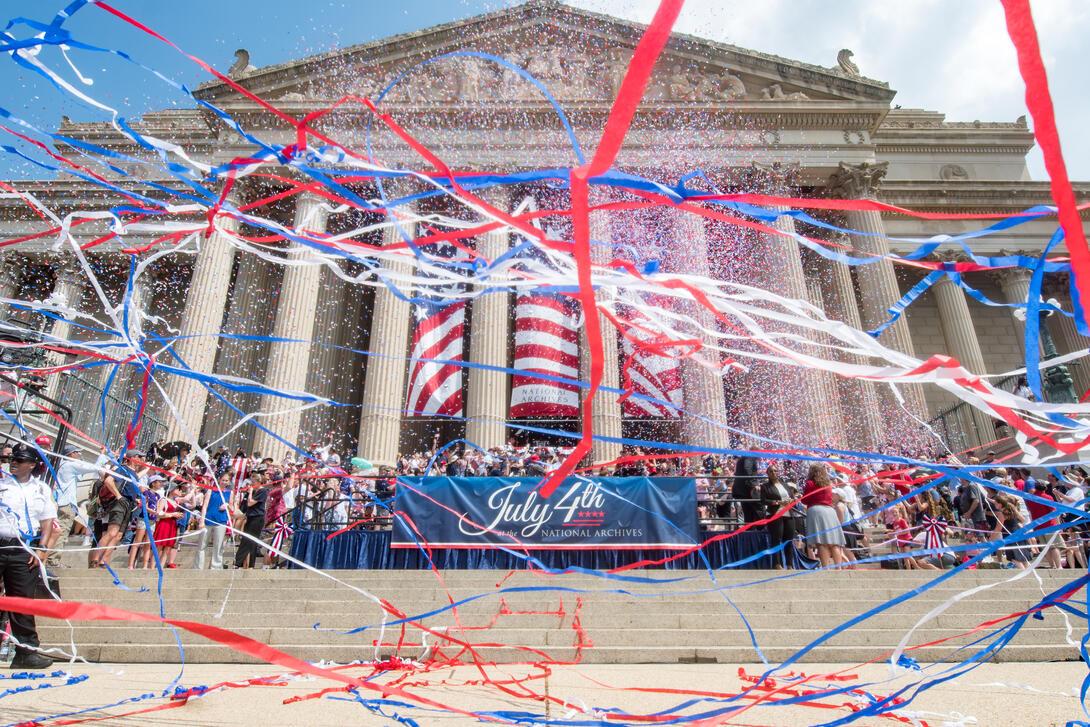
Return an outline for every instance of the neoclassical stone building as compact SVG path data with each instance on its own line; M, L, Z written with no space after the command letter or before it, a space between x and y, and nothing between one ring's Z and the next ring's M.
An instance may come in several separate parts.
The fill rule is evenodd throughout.
M96 273L94 285L71 257L53 253L55 235L34 236L50 228L22 200L10 196L0 200L0 239L20 242L3 248L5 297L38 301L55 294L99 318L124 296L134 247L160 253L140 275L132 298L153 317L144 347L163 364L172 360L162 339L176 335L172 353L196 371L254 379L280 391L310 391L352 406L291 408L280 398L218 390L231 405L260 417L273 433L304 446L330 435L377 461L390 461L397 452L461 436L485 446L501 445L513 430L508 427L510 375L475 368L462 377L465 421L407 415L403 410L409 367L411 306L385 289L345 282L361 267L292 266L298 248L266 244L260 257L211 235L197 249L134 227L114 238L104 223L90 222L73 230ZM668 43L615 167L670 184L692 171L705 175L690 184L799 197L870 198L924 212L1011 214L1050 201L1048 183L1029 180L1025 159L1034 142L1026 121L949 123L941 113L894 106L895 90L860 73L846 53L828 68L678 34ZM533 0L517 7L279 65L260 67L260 51L239 53L230 77L293 118L330 107L348 93L376 99L389 82L406 72L379 107L456 170L518 171L571 167L576 163L567 134L552 105L518 73L480 57L444 55L463 50L499 56L539 79L563 109L580 144L591 152L643 27L545 0ZM994 425L936 388L907 390L904 407L878 388L805 372L754 367L721 379L702 369L685 369L681 378L686 408L700 416L676 419L628 416L612 394L598 399L595 429L605 435L726 445L749 441L707 424L700 417L792 441L875 448L899 437L894 421L910 412L931 420L956 449L993 440ZM784 237L747 233L688 214L592 215L592 236L623 249L657 244L668 270L707 273L762 284L810 302L857 328L872 329L887 319L886 308L922 278L926 270L888 263L851 268L832 264ZM889 346L919 356L949 352L977 374L999 374L1018 368L1023 360L1022 324L1008 309L982 305L947 280L928 290L882 338ZM150 385L147 436L217 440L278 456L285 446L253 427L198 381L159 371ZM917 239L978 229L987 221L928 221L892 212L813 213L816 218L865 234L848 236L800 223L798 232L868 253L913 251ZM139 368L99 366L56 378L50 389L73 404L90 433L119 436L144 378ZM145 114L135 129L178 144L193 158L217 164L254 154L255 145L205 107ZM428 170L428 163L358 103L348 102L312 120L312 128L391 167ZM498 367L512 366L514 297L489 294L469 306L464 358ZM127 155L120 168L141 182L104 170L119 186L162 197L149 183L180 188L153 156L107 124L63 120L60 134ZM377 215L359 210L329 215L312 192L287 196L260 208L263 218L312 232L334 234L380 221ZM195 93L267 143L292 144L297 138L290 124L222 82L211 82ZM63 217L68 212L107 209L122 201L118 194L64 175L51 182L12 182ZM1056 224L1047 218L971 241L977 252L1023 251L1040 255ZM304 178L289 166L267 166L230 190L236 205L277 195ZM1020 302L1028 296L1027 272L967 273L965 280L992 301ZM488 202L509 211L528 198L543 208L564 202L563 192L541 182L488 191ZM124 346L90 325L75 326L46 323L54 336L104 343L103 352L126 357ZM1070 323L1056 316L1047 325L1060 353L1087 348ZM508 250L513 236L500 230L472 243L489 259ZM617 385L622 358L616 338L608 337L605 383ZM1045 292L1070 307L1065 280L1049 275ZM1080 361L1070 367L1079 394L1090 385L1090 373ZM462 214L447 200L428 200L417 211ZM226 219L222 225L254 240L269 233ZM617 456L620 446L604 442L594 450L599 462ZM373 181L347 182L365 199L377 196ZM543 427L578 431L579 421L549 421ZM109 384L107 421L103 424L98 393ZM327 344L239 340L238 334ZM375 244L401 240L381 231L361 240ZM86 153L62 145L60 153L86 164ZM1090 184L1079 183L1078 200L1090 199Z

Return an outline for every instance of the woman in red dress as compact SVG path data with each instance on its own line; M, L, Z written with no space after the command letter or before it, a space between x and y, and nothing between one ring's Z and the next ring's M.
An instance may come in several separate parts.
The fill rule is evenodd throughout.
M176 494L173 490L170 494L161 498L158 507L158 516L154 532L154 542L158 548L160 564L166 563L166 568L175 568L174 559L178 538L178 520L183 517L184 513L175 500Z

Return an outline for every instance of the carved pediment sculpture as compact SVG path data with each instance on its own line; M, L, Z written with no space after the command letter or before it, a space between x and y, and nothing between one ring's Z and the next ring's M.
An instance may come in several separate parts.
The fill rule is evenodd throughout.
M698 100L697 95L697 86L679 63L672 67L668 82L669 97L673 100L678 101L693 101Z
M716 98L725 101L732 101L746 97L746 88L740 77L732 74L727 69L723 73L722 84L717 91Z
M808 100L809 96L802 92L798 92L784 93L780 84L772 84L762 89L761 96L762 100L783 101L793 101Z
M239 49L234 52L235 61L230 67L227 72L228 77L232 79L237 79L245 76L256 70L256 67L250 64L250 55L248 51L244 49Z
M837 59L839 69L846 75L853 77L860 77L861 75L859 68L851 59L854 54L850 49L843 49L838 52Z

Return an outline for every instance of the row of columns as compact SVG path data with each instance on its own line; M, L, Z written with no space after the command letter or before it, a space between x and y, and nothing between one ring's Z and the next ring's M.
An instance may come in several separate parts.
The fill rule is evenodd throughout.
M334 368L334 349L311 345L317 334L341 325L353 305L342 293L336 301L327 300L336 287L348 288L331 269L303 262L310 249L295 245L280 266L246 254L235 263L234 245L228 238L239 231L238 220L228 212L219 213L214 231L199 243L174 353L192 370L206 373L214 370L217 355L244 358L237 369L277 392L300 393L314 389L313 373ZM411 327L410 261L387 262L381 274L401 295L384 285L376 286L359 432L359 451L376 463L392 463L399 448L407 377L406 354ZM819 259L804 269L792 218L781 215L773 225L787 236L768 234L763 242L774 260L783 294L805 301L854 328L874 328L888 318L888 307L901 296L890 261L855 267L860 297L848 267ZM486 366L468 371L467 439L488 448L505 442L508 407L507 355L511 312L508 296L488 293L472 300L473 329L488 333L469 336L468 361ZM799 370L804 409L792 415L815 423L819 440L844 442L846 433L836 413L854 408L871 438L858 446L881 445L884 422L877 401L883 390L873 384ZM683 441L715 448L730 447L721 371L687 358L682 363L683 396L690 415L681 420ZM934 288L947 350L973 373L985 373L984 360L963 292L947 279ZM304 402L269 394L238 404L243 411L261 411L260 422L270 433L259 431L252 449L271 455L296 442L306 416ZM203 383L184 376L169 376L166 393L177 408L166 416L169 439L198 439L209 397ZM679 213L673 233L685 255L672 261L673 273L710 274L707 231L701 216ZM622 416L616 394L600 391L595 400L593 430L610 441L595 442L593 460L601 463L619 457ZM866 164L842 168L830 181L831 195L872 199L885 166ZM847 226L860 232L849 241L855 249L883 257L889 252L881 217L876 210L847 212ZM293 226L302 236L321 236L328 226L328 212L316 196L305 194L299 196ZM266 359L256 342L220 342L219 332L251 332L254 319L272 305L276 312ZM607 264L611 255L612 232L606 212L591 215L594 263ZM509 231L502 229L481 235L476 249L491 261L510 249ZM904 317L881 334L888 345L911 356L915 354ZM1005 277L1002 290L1010 301L1026 300L1029 273ZM719 326L712 313L690 302L690 313L710 332ZM922 418L924 410L920 387L908 386L908 409ZM1060 346L1085 346L1072 326L1067 330L1059 323ZM77 275L58 277L61 294L78 297ZM618 361L616 337L604 336L605 361ZM619 387L618 367L606 365L602 386ZM405 209L401 227L409 236L417 234L412 209ZM510 210L510 196L496 191L487 201L500 209ZM402 242L402 232L394 227L383 231L384 246ZM344 401L351 392L339 383L332 387ZM583 373L589 368L585 345L580 347ZM228 206L240 204L239 187L234 188ZM60 322L54 334L66 339L67 324ZM233 273L237 283L224 314ZM343 345L356 343L335 336L327 342ZM693 331L712 345L713 335ZM981 431L988 431L989 420L982 414ZM268 294L277 288L280 294L273 302ZM602 315L602 330L613 329ZM859 362L853 355L843 354L846 361ZM717 353L703 356L717 362Z

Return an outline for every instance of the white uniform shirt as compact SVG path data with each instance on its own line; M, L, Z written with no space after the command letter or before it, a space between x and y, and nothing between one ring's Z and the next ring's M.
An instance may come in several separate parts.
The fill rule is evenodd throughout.
M18 483L13 477L6 475L0 478L0 538L28 538L38 534L41 520L56 519L57 510L48 485L40 479L32 476L23 484Z
M56 471L57 479L56 500L57 506L77 506L77 486L80 479L86 475L99 473L109 460L105 454L100 454L93 465L79 460L66 460L59 465Z

